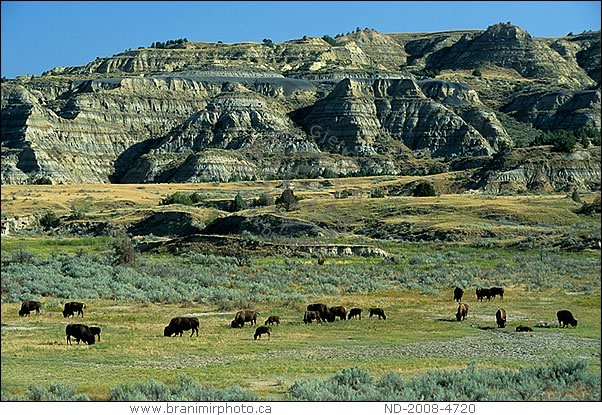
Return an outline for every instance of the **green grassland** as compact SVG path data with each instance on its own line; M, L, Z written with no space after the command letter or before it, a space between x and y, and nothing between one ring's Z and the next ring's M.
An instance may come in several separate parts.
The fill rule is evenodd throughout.
M191 375L198 383L221 388L236 385L269 399L286 399L290 386L302 379L326 379L342 369L357 367L376 377L392 372L411 377L437 369L461 369L474 364L484 368L520 369L559 359L586 361L590 372L600 375L600 250L566 250L554 242L583 236L600 237L600 215L577 215L578 204L566 195L443 195L436 197L334 198L334 192L346 189L368 192L374 187L403 185L414 178L383 177L294 181L295 191L302 199L290 213L273 206L244 210L241 215L268 213L310 221L329 231L320 239L269 236L280 243L360 243L382 248L389 257L329 257L321 267L312 256L252 255L248 264L239 264L231 257L188 252L177 256L164 252L143 253L134 266L115 265L112 236L73 236L31 231L1 237L2 269L2 391L22 396L30 386L64 383L94 399L105 400L116 385L137 383L152 379L172 384L179 375ZM68 215L72 201L90 198L85 220L127 223L141 219L150 212L169 209L189 212L204 222L228 213L201 206L160 205L161 199L177 191L202 192L210 199L231 199L238 193L249 199L262 193L279 194L276 181L255 183L156 185L5 186L1 187L3 215L31 214L50 208L58 215ZM306 325L301 321L306 304L317 302L365 309L362 320ZM248 306L260 312L259 325L270 315L280 315L282 324L274 327L271 339L253 340L253 328L231 329L227 326L237 310ZM102 340L94 345L65 345L65 324L74 321L103 327ZM164 338L162 329L172 317L194 315L201 321L200 337ZM578 328L537 328L538 322L556 323L556 311L569 308L579 321ZM454 285L466 287L465 301L470 307L467 321L455 322L456 303L451 300ZM504 299L476 302L475 287L498 285L506 287ZM87 302L85 318L62 318L61 307L66 300ZM43 313L22 318L17 315L21 300L38 299L44 303ZM412 232L429 232L454 238L411 241ZM494 315L499 306L508 311L508 326L497 329ZM388 320L368 319L368 307L384 307ZM431 178L442 188L454 178L446 174ZM515 333L516 325L533 326L534 333ZM591 201L596 195L586 194L583 201Z

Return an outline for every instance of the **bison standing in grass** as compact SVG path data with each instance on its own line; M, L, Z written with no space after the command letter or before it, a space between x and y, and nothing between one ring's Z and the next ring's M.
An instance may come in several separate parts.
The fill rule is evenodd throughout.
M78 344L82 341L86 344L91 345L95 343L95 336L90 332L90 328L86 325L82 324L70 324L66 326L65 332L66 336L67 344L72 344L71 337L75 338Z
M271 339L271 328L267 326L259 326L261 327L257 327L254 335L254 339L256 340L261 337L262 334L267 334L269 339L270 337Z
M252 310L240 310L235 316L231 323L231 328L242 328L245 322L249 322L253 325L256 325L257 313Z
M570 310L561 310L557 312L557 317L561 328L565 327L569 325L573 327L577 327L577 322Z
M464 292L463 288L457 287L454 289L453 295L454 301L460 302L463 296Z
M101 329L102 328L94 326L90 326L89 329L92 334L98 337L98 340L100 343L100 339Z
M183 332L188 330L192 330L190 337L192 337L195 332L198 338L198 329L200 325L198 318L194 317L177 317L171 319L169 325L164 328L164 337L171 337L173 334L182 336Z
M325 304L317 303L315 304L311 304L307 306L306 310L309 311L314 311L320 313L320 317L322 320L326 320L330 313L329 314L329 309L327 305Z
M349 312L347 319L349 319L348 320L357 316L360 320L361 318L362 309L360 308L352 308Z
M303 320L305 324L309 324L314 320L315 320L321 324L322 320L320 316L320 313L316 311L305 311Z
M476 291L476 296L478 301L482 301L485 297L488 300L492 299L491 298L490 288L477 288Z
M457 321L461 321L466 319L468 312L468 308L469 310L468 304L463 303L459 303L457 311L456 316Z
M381 319L386 320L386 316L383 309L381 308L370 308L369 311L369 318L370 318L374 315L378 316L380 320Z
M494 298L499 295L501 299L503 299L504 293L504 288L502 287L491 287L489 290L490 295L493 299Z
M65 318L70 316L74 316L76 312L78 317L79 316L84 317L84 313L83 311L86 307L87 306L83 303L79 302L69 302L64 305L63 315Z
M25 316L30 316L31 311L36 311L36 314L39 314L41 309L42 305L40 302L36 301L24 301L22 304L20 309L18 313L20 317Z
M334 322L334 318L339 317L340 320L346 320L347 312L346 314L346 309L342 306L337 306L333 307L329 307L329 313L333 320Z
M272 325L274 324L279 325L280 321L279 316L269 316L267 320L264 323L264 325Z
M501 308L499 308L496 313L496 323L497 321L498 328L504 328L506 323L507 317L507 315L505 309Z

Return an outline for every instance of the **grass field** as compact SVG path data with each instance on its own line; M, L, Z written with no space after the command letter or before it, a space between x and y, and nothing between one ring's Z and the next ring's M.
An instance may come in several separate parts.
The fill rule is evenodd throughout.
M435 369L460 369L476 363L477 367L517 369L562 359L587 361L590 373L600 374L600 251L565 252L538 242L574 236L600 234L600 215L586 216L574 214L577 204L565 195L492 196L488 195L445 195L429 198L398 197L334 199L334 192L343 189L368 190L376 186L397 186L416 178L377 177L344 179L295 181L296 193L303 197L296 210L287 213L272 206L246 210L240 214L270 213L307 220L338 231L312 242L361 243L380 247L390 254L389 258L335 257L320 267L312 257L254 256L248 265L237 265L232 258L217 256L175 256L164 253L145 253L133 267L113 266L111 236L73 236L31 231L2 236L2 391L22 396L30 386L64 383L97 400L107 399L112 387L153 379L172 384L179 375L189 375L202 384L221 388L238 385L264 398L286 399L290 385L302 379L325 379L344 368L357 367L376 377L391 372L413 377ZM5 215L26 215L48 208L66 216L72 201L88 197L91 205L86 220L132 222L160 209L187 210L203 220L228 213L194 206L159 206L161 199L177 191L206 192L209 198L255 197L264 191L278 195L277 181L218 184L33 186L2 186L2 210ZM364 319L307 325L301 321L306 304L315 302L364 308ZM247 305L260 312L260 325L270 315L280 315L282 324L273 328L273 338L253 341L254 328L231 329L227 326L237 310ZM94 345L65 345L65 325L73 320L103 327L102 340ZM172 317L195 315L201 321L200 337L164 338L162 330ZM462 235L459 241L408 242L398 235L407 228ZM559 309L570 309L579 321L578 328L536 328L538 322L554 323ZM451 298L454 284L466 286L465 301L470 307L467 321L455 322L456 305ZM476 302L474 287L502 285L507 289L504 299ZM85 318L63 319L60 308L67 299L87 302ZM42 314L24 318L17 316L21 299L40 299L45 305ZM506 329L495 328L495 312L499 306L506 308L509 320ZM385 321L367 317L368 307L384 307L388 317ZM534 333L515 333L514 328L520 324L534 327ZM17 260L20 250L32 254L32 260ZM534 240L530 247L514 245L515 241ZM296 244L298 239L279 238L278 242ZM448 175L437 175L442 184L453 179ZM589 202L595 195L582 195Z

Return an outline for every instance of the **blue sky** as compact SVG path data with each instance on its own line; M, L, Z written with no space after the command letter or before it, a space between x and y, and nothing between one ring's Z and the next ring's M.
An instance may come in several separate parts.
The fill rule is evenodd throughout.
M99 56L110 56L126 49L149 45L154 41L182 38L199 41L260 41L266 37L278 42L304 36L319 36L351 31L358 26L373 28L383 33L437 31L460 29L483 29L494 23L510 21L522 27L535 36L560 36L568 33L600 29L600 2L387 2L133 2L47 2L1 1L1 75L8 77L27 74L37 74L57 66L83 65Z

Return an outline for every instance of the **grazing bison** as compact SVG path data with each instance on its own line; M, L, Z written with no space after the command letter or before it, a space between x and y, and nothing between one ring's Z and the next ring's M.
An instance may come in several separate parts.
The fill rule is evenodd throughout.
M469 310L468 304L462 303L461 302L458 306L458 311L457 309L456 317L457 321L461 321L466 319L468 312L468 308Z
M499 329L500 328L504 328L506 323L507 315L505 309L501 308L499 308L496 313L496 321Z
M188 330L192 330L190 337L192 337L195 332L198 338L198 329L200 325L198 318L194 317L177 317L171 319L169 325L164 328L164 337L171 337L173 334L182 336L183 332Z
M250 322L251 325L256 325L257 314L255 311L246 309L241 311L237 312L234 318L231 323L231 328L242 328L245 322Z
M383 309L381 308L370 308L369 311L369 318L375 315L379 317L379 319L383 318L382 319L386 320L386 316Z
M333 321L337 316L341 320L346 320L347 313L345 308L342 306L336 306L334 307L330 307L329 310L329 318L331 315L331 317Z
M83 311L86 307L87 306L83 303L79 302L69 302L64 305L63 315L65 318L70 316L74 316L74 315L77 311L77 316L81 316L81 317L85 316Z
M460 302L463 296L464 292L463 288L457 287L454 289L453 295L454 301Z
M265 321L264 325L273 325L275 322L278 326L280 321L279 316L271 316Z
M305 324L311 323L314 319L315 320L321 324L322 320L319 312L315 311L305 311L303 320Z
M503 298L504 292L504 288L502 287L491 287L489 290L490 295L493 299L494 298L499 295L502 300Z
M533 329L527 326L520 325L516 327L516 332L533 332Z
M75 338L78 344L80 343L80 340L90 345L95 343L95 336L90 332L90 328L86 325L82 324L68 324L65 331L66 335L67 344L72 344L71 337Z
M561 310L557 312L557 317L561 328L562 327L566 327L567 325L571 325L572 327L576 327L577 325L577 320L574 318L572 313L568 310Z
M349 312L347 319L350 319L354 317L359 316L359 319L361 319L362 308L352 308Z
M491 298L491 296L490 289L486 288L477 288L476 291L476 296L478 301L482 301L485 296L489 301Z
M309 311L315 311L320 313L320 316L322 320L326 320L329 314L329 309L327 305L326 304L316 303L317 304L312 304L308 305L306 310Z
M30 312L35 310L38 315L42 306L41 302L35 301L24 301L21 306L19 313L18 311L19 316L30 316Z
M254 339L256 340L261 337L262 334L267 334L270 339L271 337L271 328L266 326L259 326L261 327L257 327L254 335Z
M98 341L100 341L101 328L99 327L94 326L90 326L89 329L92 334L98 337Z

